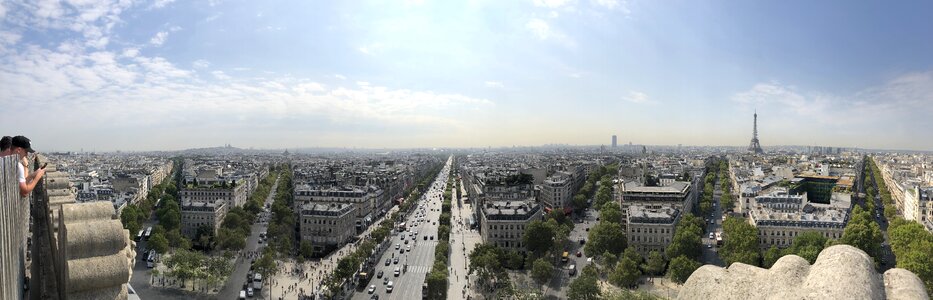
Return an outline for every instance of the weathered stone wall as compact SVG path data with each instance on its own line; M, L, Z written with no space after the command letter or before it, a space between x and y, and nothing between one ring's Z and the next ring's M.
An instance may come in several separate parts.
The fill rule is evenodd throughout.
M694 272L686 282L678 295L678 299L849 299L929 299L923 284L915 274L903 269L890 269L882 275L876 272L871 258L864 252L854 247L846 245L836 245L823 250L812 267L805 259L795 255L784 256L777 261L771 269L765 269L740 263L734 263L727 269L710 265L703 266Z

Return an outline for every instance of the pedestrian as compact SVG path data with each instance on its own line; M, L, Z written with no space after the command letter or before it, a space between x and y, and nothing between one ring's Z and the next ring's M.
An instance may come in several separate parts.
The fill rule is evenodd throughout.
M8 153L18 155L21 162L17 164L17 174L19 185L20 193L22 197L28 196L45 173L45 165L41 166L36 172L29 174L27 172L29 162L27 158L29 154L36 152L31 148L31 144L29 139L23 136L16 136L11 139L11 145L7 152Z

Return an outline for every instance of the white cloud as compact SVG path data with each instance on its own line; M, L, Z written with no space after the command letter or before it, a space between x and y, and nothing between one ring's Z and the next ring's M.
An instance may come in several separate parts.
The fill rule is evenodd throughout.
M215 70L210 73L217 79L222 80L227 80L231 79L231 77L225 74L223 71Z
M526 29L530 30L536 37L542 40L546 40L551 34L550 27L547 22L540 19L533 19L526 23Z
M202 59L198 59L192 63L192 66L197 69L205 69L210 67L210 62L206 60Z
M642 92L634 91L630 91L627 95L623 97L623 100L634 103L639 104L652 103L654 102L650 99L649 99L648 95Z
M122 52L122 56L125 57L129 58L136 57L139 53L139 49L137 48L127 48Z
M151 8L162 8L169 4L174 2L176 0L155 0L151 6Z
M485 86L489 88L504 88L504 84L502 82L494 81L485 81Z
M926 119L933 111L933 72L904 74L878 86L870 87L849 95L838 95L817 91L801 91L793 85L786 85L776 81L757 83L748 90L734 94L731 100L746 107L764 109L783 112L790 117L799 117L822 123L846 124L863 122L869 119L879 122L885 120L896 122L907 119L914 119L918 117ZM872 116L864 119L860 116Z
M346 76L339 74L335 74L334 77L341 80L346 80L347 78Z
M169 33L165 31L160 31L162 32L159 32L154 36L150 39L150 44L154 45L155 46L162 46L166 40L168 36Z
M540 7L555 8L559 8L569 4L574 1L570 0L534 0L533 3L536 6Z

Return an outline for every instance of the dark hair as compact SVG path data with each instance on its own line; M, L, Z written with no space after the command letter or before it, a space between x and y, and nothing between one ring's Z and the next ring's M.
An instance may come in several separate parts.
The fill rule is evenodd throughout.
M3 136L1 140L0 138L0 151L5 151L10 148L11 148L12 142L12 137L8 136Z

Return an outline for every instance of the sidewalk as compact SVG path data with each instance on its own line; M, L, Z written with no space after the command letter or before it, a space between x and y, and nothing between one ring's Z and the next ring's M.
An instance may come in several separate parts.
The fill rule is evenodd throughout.
M450 240L451 251L450 258L450 268L447 298L456 300L465 299L469 296L473 299L479 299L476 294L470 287L472 286L467 278L469 262L468 255L482 240L478 231L470 229L467 220L470 216L472 211L472 205L466 203L461 206L457 205L457 201L452 201L452 216L451 220L452 226ZM464 190L461 181L461 188L462 194L466 194Z

